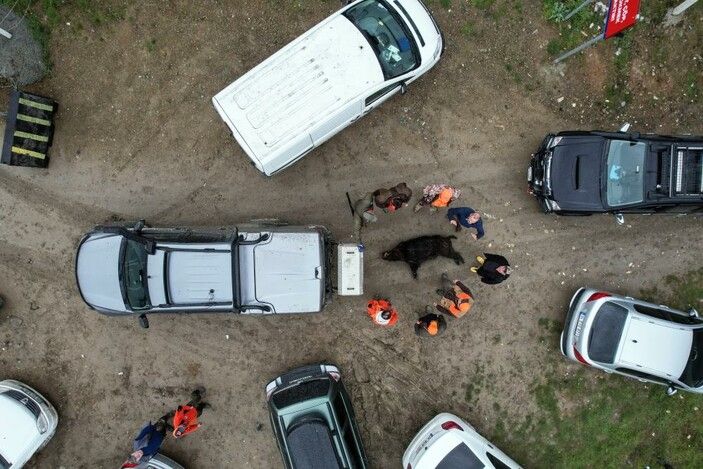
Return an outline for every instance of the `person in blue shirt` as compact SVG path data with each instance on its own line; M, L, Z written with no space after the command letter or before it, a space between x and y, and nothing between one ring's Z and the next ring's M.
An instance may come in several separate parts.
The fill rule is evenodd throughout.
M168 415L158 420L154 425L150 422L143 427L140 432L135 438L133 442L133 452L121 467L124 468L131 468L136 467L148 461L157 454L163 442L166 432L169 428L167 422Z
M481 217L478 212L469 207L456 207L448 210L447 214L450 224L455 227L456 231L460 231L461 227L470 228L474 228L477 232L470 235L476 240L482 238L485 234Z

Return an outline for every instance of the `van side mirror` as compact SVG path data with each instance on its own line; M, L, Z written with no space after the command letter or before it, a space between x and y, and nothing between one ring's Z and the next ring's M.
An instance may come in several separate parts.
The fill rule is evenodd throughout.
M402 82L400 85L400 92L401 94L405 94L407 91L407 86L405 82Z
M677 389L672 385L669 385L666 390L666 394L669 396L672 396L676 394L677 393Z
M145 226L145 220L141 219L142 220L137 221L133 227L133 231L136 233L140 233L141 231Z
M630 129L631 125L630 123L624 123L619 130L619 132L626 132Z
M149 327L149 321L146 314L141 314L138 319L139 319L139 325L144 329L148 329Z
M690 318L699 319L700 317L699 313L698 312L695 308L692 307L687 311L688 315Z
M625 221L623 214L618 212L619 213L614 213L615 220L618 225L622 225L626 222Z

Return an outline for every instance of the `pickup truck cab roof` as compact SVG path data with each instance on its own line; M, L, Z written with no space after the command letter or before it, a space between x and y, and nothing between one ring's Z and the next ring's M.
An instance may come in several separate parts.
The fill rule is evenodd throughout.
M91 307L104 314L125 315L165 312L295 313L318 312L323 308L329 288L328 265L330 242L326 230L320 226L292 227L246 225L217 229L159 228L97 227L82 239L76 257L76 280L83 299Z
M432 67L439 59L443 43L440 32L429 12L419 0L359 0L336 12L242 76L213 97L213 104L235 138L259 170L269 176L290 165Z

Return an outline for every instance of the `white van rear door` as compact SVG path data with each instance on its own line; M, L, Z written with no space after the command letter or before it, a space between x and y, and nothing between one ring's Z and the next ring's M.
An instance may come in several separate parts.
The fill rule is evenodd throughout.
M337 112L314 127L310 134L315 146L315 148L349 125L361 115L363 109L361 101L356 100L343 107Z

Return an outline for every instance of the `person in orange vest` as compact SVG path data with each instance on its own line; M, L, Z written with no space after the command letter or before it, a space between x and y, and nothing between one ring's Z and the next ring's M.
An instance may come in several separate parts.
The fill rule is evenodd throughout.
M443 297L439 303L435 304L437 310L443 313L451 315L456 318L460 318L470 311L474 302L474 298L469 288L457 279L452 283L446 273L442 273L442 288L436 291Z
M417 212L424 206L430 206L430 210L435 211L439 208L443 208L447 207L460 196L461 191L445 184L434 184L426 186L423 190L423 196L415 206L413 211Z
M446 321L443 316L431 312L431 308L429 305L426 309L426 315L418 319L415 324L415 332L417 336L433 337L442 334L446 329Z
M210 404L202 401L202 397L205 392L205 388L198 388L191 393L191 400L184 406L178 406L173 416L173 437L180 438L198 429L202 424L197 421L198 417L202 414L203 409L210 407Z
M390 327L396 324L398 319L398 314L396 310L387 299L371 299L367 305L367 313L373 322L379 326Z

